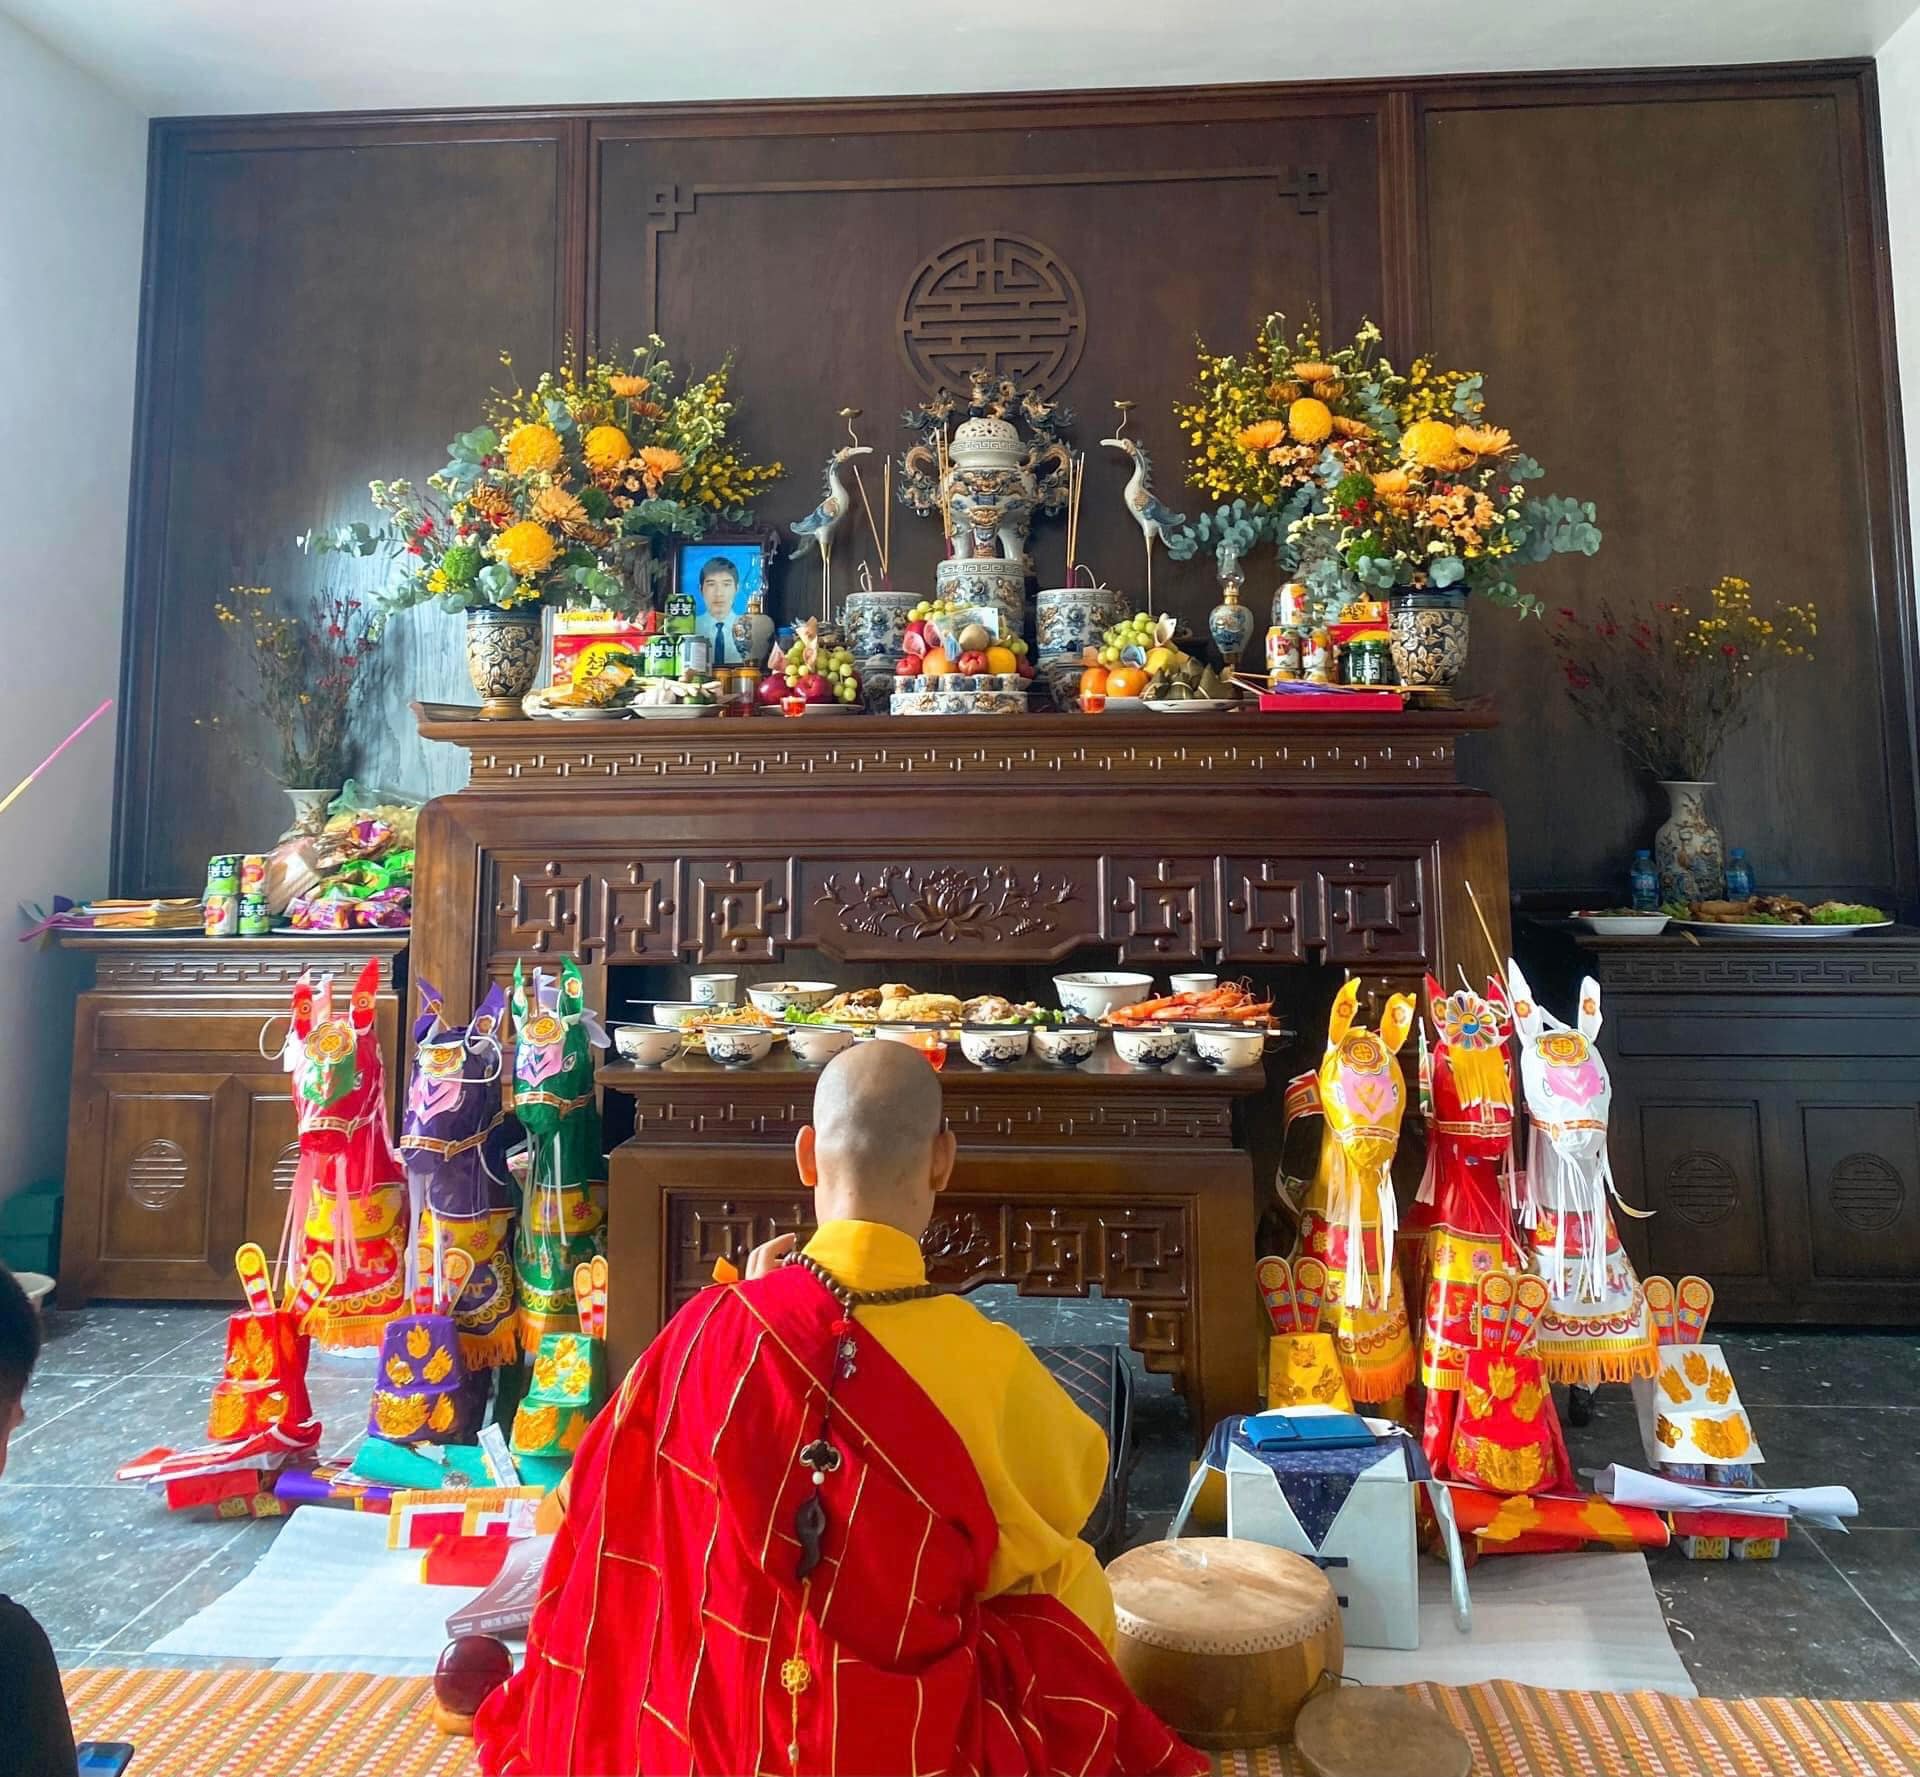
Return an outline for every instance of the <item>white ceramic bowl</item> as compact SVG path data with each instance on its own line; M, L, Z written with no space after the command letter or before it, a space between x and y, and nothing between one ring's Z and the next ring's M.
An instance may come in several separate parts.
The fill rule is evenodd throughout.
M1089 1028L1035 1026L1032 1035L1032 1050L1046 1063L1058 1066L1077 1066L1091 1057L1098 1042L1098 1031Z
M1152 986L1152 976L1124 972L1095 971L1058 975L1053 980L1062 1006L1097 1021L1118 1007L1136 1003L1149 997Z
M750 1026L708 1026L702 1033L703 1043L709 1059L723 1066L734 1067L750 1066L764 1059L770 1054L773 1044L773 1031Z
M51 1277L33 1271L24 1271L15 1274L16 1280L35 1311L43 1311L55 1288L55 1280Z
M751 985L747 991L754 1007L777 1017L788 1011L813 1011L826 1003L838 990L835 983L807 981L791 981Z
M1652 936L1660 934L1669 922L1669 916L1663 913L1623 915L1577 914L1576 919L1591 929L1596 935L1613 936Z
M809 1067L821 1067L856 1041L853 1031L829 1026L791 1025L787 1032L792 1051L798 1061Z
M1178 1030L1146 1029L1129 1030L1116 1028L1112 1032L1115 1051L1123 1062L1134 1067L1162 1067L1175 1060L1181 1052L1185 1035Z
M658 1026L676 1029L696 1020L698 1016L711 1012L713 1008L692 1002L657 1002L652 1009L652 1020Z
M615 1026L612 1033L616 1050L624 1060L642 1068L657 1068L675 1056L680 1050L684 1041L683 1033L676 1027L663 1027L656 1025L623 1024Z
M1176 994L1184 992L1207 993L1218 985L1219 976L1214 973L1199 973L1175 974L1170 977L1170 990Z
M1217 1069L1224 1071L1247 1069L1258 1065L1265 1048L1265 1033L1225 1030L1197 1029L1190 1033L1193 1049L1200 1060Z
M1027 1027L1007 1028L963 1029L960 1040L962 1052L968 1062L986 1068L1008 1067L1028 1054L1032 1032Z

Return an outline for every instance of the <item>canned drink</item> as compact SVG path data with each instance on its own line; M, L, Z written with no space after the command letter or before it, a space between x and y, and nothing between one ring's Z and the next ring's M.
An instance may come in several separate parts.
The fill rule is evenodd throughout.
M264 896L268 863L268 857L263 854L246 854L240 859L239 878L239 891L243 897L251 896L258 897Z
M1281 681L1298 681L1301 673L1300 637L1297 631L1291 628L1276 626L1268 631L1266 641L1267 671L1270 679Z
M676 636L663 632L657 632L648 639L643 658L643 672L646 677L665 678L674 676L676 665Z
M238 901L237 928L239 936L256 936L267 935L271 930L271 919L265 897L261 895L243 894Z
M216 854L209 859L207 874L207 892L208 896L238 893L242 862L240 854Z
M1315 629L1308 634L1302 648L1302 667L1305 681L1316 684L1331 684L1333 674L1333 653L1331 640L1325 629Z
M211 939L238 936L239 900L236 893L209 893L203 903L203 933Z
M1283 583L1276 593L1273 608L1273 619L1276 626L1297 630L1305 629L1309 623L1308 590L1304 584L1297 582Z
M709 637L695 633L682 635L677 638L676 659L678 674L683 677L691 676L702 681L711 677L713 669L712 641Z

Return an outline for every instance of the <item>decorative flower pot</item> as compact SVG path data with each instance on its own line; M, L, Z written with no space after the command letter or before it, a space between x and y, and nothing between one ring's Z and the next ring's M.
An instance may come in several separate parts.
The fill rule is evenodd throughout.
M281 840L320 834L325 824L329 806L339 793L338 788L282 786L294 809L292 823L281 836Z
M1037 599L1037 664L1045 669L1057 662L1070 663L1077 678L1085 648L1099 645L1106 630L1130 615L1131 606L1127 595L1113 588L1079 585L1041 590Z
M518 719L523 715L522 701L534 683L542 652L542 621L539 607L511 610L483 607L467 611L466 654L471 681L483 700L481 714L484 719Z
M1712 783L1675 780L1659 780L1670 802L1669 818L1656 830L1654 846L1662 899L1684 901L1720 899L1727 893L1722 836L1706 813L1706 798Z
M1390 598L1391 651L1401 685L1443 690L1452 686L1463 670L1467 659L1470 621L1466 593L1458 589L1395 591Z
M842 608L841 619L846 638L846 645L856 662L884 662L890 667L901 658L909 612L922 601L922 595L909 591L875 590L858 590L847 597Z

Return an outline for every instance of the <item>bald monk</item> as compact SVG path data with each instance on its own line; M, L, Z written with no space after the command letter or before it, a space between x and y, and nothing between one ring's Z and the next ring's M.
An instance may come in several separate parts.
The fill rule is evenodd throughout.
M1113 1600L1080 1531L1103 1486L1105 1442L1015 1334L927 1284L918 1242L956 1160L935 1073L915 1050L877 1040L843 1052L819 1078L812 1123L796 1137L797 1171L814 1194L819 1231L797 1255L787 1238L756 1250L744 1282L708 1289L674 1316L583 1441L521 1671L483 1705L474 1727L486 1774L627 1773L1203 1773L1209 1766L1131 1695L1107 1651Z

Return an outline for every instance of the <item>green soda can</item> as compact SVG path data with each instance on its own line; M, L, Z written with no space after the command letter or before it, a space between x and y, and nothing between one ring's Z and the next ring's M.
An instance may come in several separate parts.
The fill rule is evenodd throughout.
M241 937L267 935L271 930L271 918L264 895L242 895L238 900L237 929Z
M217 854L210 858L208 865L206 891L208 897L223 895L237 895L240 887L241 859L240 854Z

